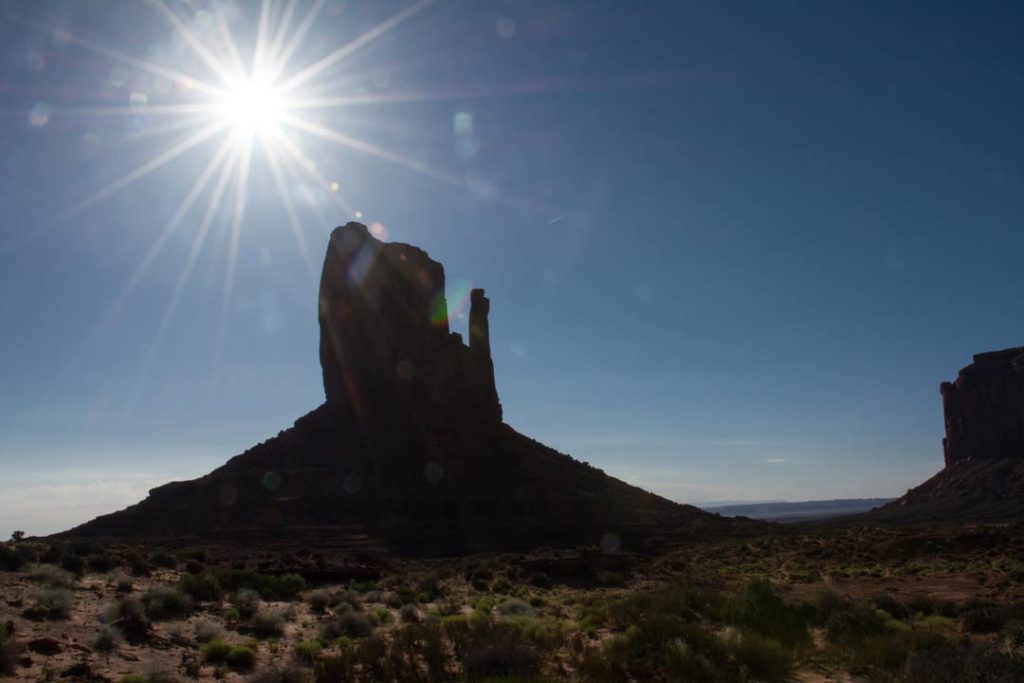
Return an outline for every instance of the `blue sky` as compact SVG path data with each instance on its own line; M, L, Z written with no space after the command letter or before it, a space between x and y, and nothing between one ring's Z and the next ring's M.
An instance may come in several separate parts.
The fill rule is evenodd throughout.
M941 468L942 417L938 388L976 353L1024 343L1020 296L1024 282L1024 45L1024 9L1017 3L757 3L456 1L324 2L282 74L285 80L327 56L341 54L298 87L308 99L336 103L305 112L305 130L275 121L227 147L253 146L241 213L234 174L187 271L219 171L141 271L139 266L238 122L115 191L118 181L203 128L185 107L210 109L212 96L194 83L222 84L181 30L219 58L227 54L217 17L223 15L248 65L260 25L257 3L174 2L115 2L7 2L0 11L0 456L0 526L48 533L136 501L155 483L202 475L322 402L315 287L329 229L359 216L390 239L418 244L447 266L451 309L468 284L487 288L498 387L509 424L545 443L676 501L897 496ZM289 143L305 161L284 163L279 184L267 156L282 159ZM315 5L298 1L283 46ZM272 37L289 3L274 2L267 16ZM308 249L305 261L290 224L288 204Z

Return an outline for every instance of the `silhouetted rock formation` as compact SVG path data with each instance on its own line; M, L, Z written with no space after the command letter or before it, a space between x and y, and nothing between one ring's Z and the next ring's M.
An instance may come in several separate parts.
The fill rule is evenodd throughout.
M322 273L319 297L320 351L327 405L340 415L353 414L368 431L422 429L472 420L491 425L501 423L501 409L494 387L488 335L488 301L481 290L472 290L470 318L470 347L465 346L459 334L449 332L444 267L415 246L398 243L385 244L372 237L362 224L350 223L332 233Z
M974 355L972 363L960 371L954 383L944 382L940 388L943 400L946 436L943 442L946 465L976 459L1024 458L1024 346Z
M522 435L504 423L495 385L488 326L489 302L482 289L472 291L468 346L448 328L444 267L415 246L377 241L362 224L350 223L331 234L319 290L320 354L327 402L295 422L293 427L236 457L203 478L158 487L141 503L65 532L74 536L165 536L200 535L233 539L289 532L339 539L376 538L402 552L443 553L544 545L594 543L635 545L640 541L762 529L760 523L724 519L635 488Z
M945 382L940 385L944 415L946 436L943 440L945 467L934 476L896 500L869 513L870 518L880 521L927 523L941 521L991 521L1017 518L1024 513L1024 346L974 355L972 363L961 370L953 383Z

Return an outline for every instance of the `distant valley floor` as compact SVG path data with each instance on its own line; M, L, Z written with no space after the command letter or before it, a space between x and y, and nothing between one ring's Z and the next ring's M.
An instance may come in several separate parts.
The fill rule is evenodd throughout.
M723 505L701 505L701 509L727 517L742 516L765 521L785 523L824 519L865 512L894 500L890 498L868 498L866 499L843 499L816 501L802 501L796 502L778 501L754 503L742 503Z

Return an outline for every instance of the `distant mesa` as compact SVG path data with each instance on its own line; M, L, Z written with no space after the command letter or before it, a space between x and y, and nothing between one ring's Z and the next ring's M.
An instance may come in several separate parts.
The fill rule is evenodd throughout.
M633 547L673 539L762 529L760 522L722 518L638 489L521 434L505 424L495 384L489 337L489 301L482 289L472 290L467 341L449 329L444 267L416 246L377 241L361 223L350 223L331 232L319 288L320 357L326 402L294 423L293 427L229 460L225 465L198 479L159 486L142 502L64 532L69 536L163 537L196 536L236 540L315 534L325 542L382 544L401 552L424 554L585 544Z
M1012 347L1004 350L973 355L973 363L961 369L955 381L940 385L946 434L943 440L945 467L936 475L895 501L870 513L879 520L906 521L990 521L1019 519L1024 512L1024 347Z

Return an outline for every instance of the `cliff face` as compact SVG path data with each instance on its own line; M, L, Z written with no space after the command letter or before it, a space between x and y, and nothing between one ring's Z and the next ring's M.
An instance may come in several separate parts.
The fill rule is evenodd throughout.
M66 532L70 536L200 536L236 540L265 536L312 534L344 544L356 536L382 542L400 553L430 554L597 543L612 537L630 547L660 538L762 530L760 523L724 519L647 493L522 435L503 423L490 352L489 301L479 289L471 293L468 345L448 328L444 267L415 246L377 241L362 224L351 223L332 232L319 289L320 354L326 402L295 422L294 426L237 456L204 477L155 488L144 501Z
M942 395L946 436L943 442L946 467L962 461L981 459L1024 458L1024 347L1015 347L1011 349L974 355L972 363L960 371L955 381L942 383L940 389Z

